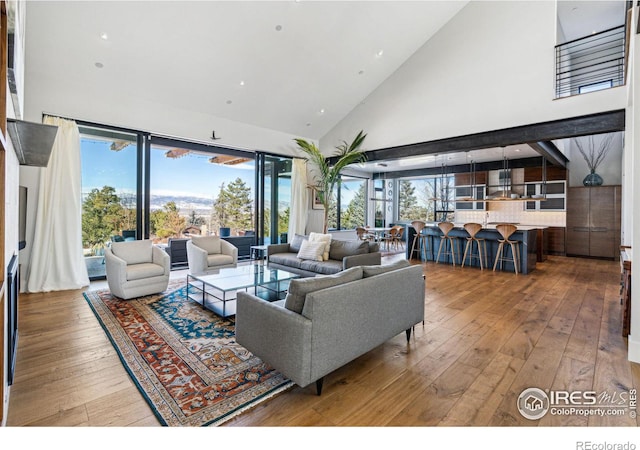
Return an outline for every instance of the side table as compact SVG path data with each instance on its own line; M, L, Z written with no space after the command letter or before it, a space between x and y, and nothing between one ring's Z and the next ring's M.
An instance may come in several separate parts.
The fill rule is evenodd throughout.
M252 245L254 246L250 246L250 257L251 261L260 261L260 264L264 264L264 259L266 258L267 252L267 245Z

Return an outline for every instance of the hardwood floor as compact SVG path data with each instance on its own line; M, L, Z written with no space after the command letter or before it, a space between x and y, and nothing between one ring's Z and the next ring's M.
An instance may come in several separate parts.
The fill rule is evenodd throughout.
M425 323L417 325L409 345L403 333L325 377L322 397L315 395L315 386L296 387L229 421L226 426L629 426L639 425L628 413L622 416L547 415L537 422L522 418L516 407L516 399L526 387L560 390L592 390L611 393L640 388L640 366L627 361L627 342L622 338L619 294L620 268L617 262L551 256L528 276L422 262L426 276ZM122 366L117 355L79 290L38 294L21 294L16 379L11 389L7 426L155 426L160 425ZM384 257L386 263L400 256ZM94 283L90 290L106 285Z

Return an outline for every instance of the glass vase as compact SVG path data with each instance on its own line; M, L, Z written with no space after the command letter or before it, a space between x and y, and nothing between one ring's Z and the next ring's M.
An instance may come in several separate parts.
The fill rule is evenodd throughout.
M588 187L597 186L601 186L603 183L603 178L593 170L591 170L591 171L583 180L583 185Z

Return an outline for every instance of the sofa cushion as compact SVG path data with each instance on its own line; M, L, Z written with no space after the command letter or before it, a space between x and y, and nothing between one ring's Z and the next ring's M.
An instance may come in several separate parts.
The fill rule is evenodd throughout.
M289 248L291 252L295 252L295 253L299 252L302 242L307 240L307 237L303 235L298 234L294 234L294 236L292 240L289 245Z
M312 278L294 279L290 281L288 293L285 299L285 308L298 313L302 312L305 300L308 293L349 282L358 280L362 278L362 267L353 267L353 268L343 271L334 275L330 275Z
M351 240L331 240L330 247L329 258L332 260L342 261L344 257L353 255L369 253L369 244L367 241Z
M366 278L391 271L410 266L411 265L408 260L402 259L390 264L384 265L373 265L361 266L363 270L363 278Z
M278 264L295 268L301 268L301 265L304 261L298 258L296 253L278 253L269 256L269 262L272 263Z
M220 237L216 236L192 236L192 240L193 244L207 251L208 254L217 254L221 253L221 248Z
M331 259L327 261L321 261L303 260L300 265L301 269L323 275L330 275L335 274L343 270L343 265L342 261L336 261Z
M152 250L153 245L151 240L134 240L136 241L120 242L115 242L111 243L111 250L114 255L125 261L128 265L146 263L150 263L153 261Z
M325 246L324 242L303 241L300 248L299 252L297 253L297 257L303 260L323 261L323 255Z
M323 242L325 245L323 255L323 260L325 261L329 259L330 246L332 235L330 234L324 234L312 232L309 235L309 241L316 242Z

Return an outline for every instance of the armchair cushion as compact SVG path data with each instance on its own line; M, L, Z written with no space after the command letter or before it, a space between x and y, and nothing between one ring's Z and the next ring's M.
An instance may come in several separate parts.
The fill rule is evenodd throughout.
M192 241L195 245L207 251L208 254L221 254L221 246L220 237L216 236L193 236Z
M159 264L151 263L143 263L139 264L135 264L127 266L126 277L128 281L149 278L157 276L162 276L165 272L165 268Z
M291 280L288 293L285 299L285 308L298 313L302 313L307 293L357 280L362 278L362 267L353 267L353 268L331 275L321 276Z
M112 242L111 247L113 254L123 260L129 265L145 263L151 263L153 259L152 251L153 245L151 240L137 240L139 241Z
M220 253L222 254L209 254L207 257L207 265L210 267L215 266L219 266L231 264L235 263L233 256Z

